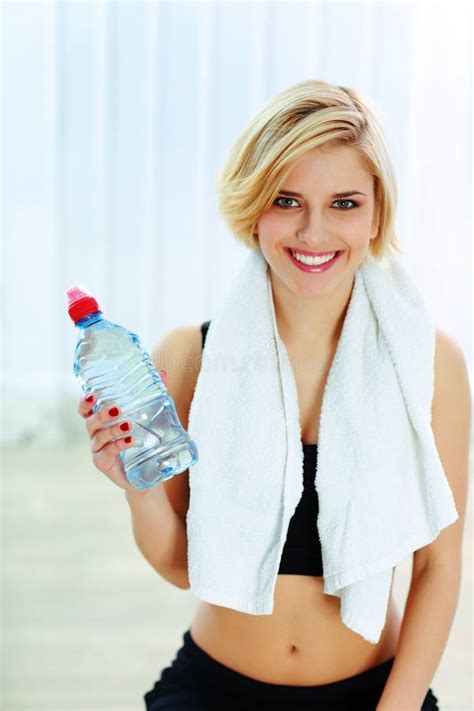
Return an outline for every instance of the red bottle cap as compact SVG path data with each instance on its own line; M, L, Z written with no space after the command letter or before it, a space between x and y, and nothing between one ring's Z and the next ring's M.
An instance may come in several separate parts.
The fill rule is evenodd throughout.
M96 300L82 284L79 284L71 287L65 291L68 301L68 313L76 325L80 320L89 315L96 312L101 312L98 304Z

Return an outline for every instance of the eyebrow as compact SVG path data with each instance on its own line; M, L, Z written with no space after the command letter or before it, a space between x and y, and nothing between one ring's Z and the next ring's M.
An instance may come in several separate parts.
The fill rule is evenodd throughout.
M335 198L341 198L348 197L352 195L366 195L365 193L355 190L347 191L333 194L332 197ZM280 193L285 195L297 197L303 197L303 195L299 193L285 190L281 190Z

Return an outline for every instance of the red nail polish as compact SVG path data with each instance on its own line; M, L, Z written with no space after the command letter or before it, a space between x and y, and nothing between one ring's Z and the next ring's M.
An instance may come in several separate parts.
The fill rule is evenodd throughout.
M89 395L84 399L89 403L91 403L92 402L94 398L93 394L91 394Z
M110 411L108 412L109 416L114 417L118 416L119 412L118 408L114 407L108 410Z
M126 437L125 439L124 437L124 442L128 444L131 443L132 439L131 437Z
M125 422L120 425L120 429L125 432L129 430L129 424Z

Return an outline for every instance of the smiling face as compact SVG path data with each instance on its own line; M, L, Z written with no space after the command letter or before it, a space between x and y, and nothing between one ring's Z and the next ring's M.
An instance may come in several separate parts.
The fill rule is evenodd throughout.
M262 253L271 269L272 275L282 282L294 295L310 298L328 294L348 279L352 282L354 273L364 260L371 240L377 235L377 224L373 225L375 206L373 176L363 167L355 150L349 146L337 146L329 148L319 148L312 151L296 164L285 181L272 206L260 216L257 226L258 240ZM289 249L312 255L337 251L342 251L336 260L323 270L319 268L300 266L292 257ZM300 195L289 195L289 191Z

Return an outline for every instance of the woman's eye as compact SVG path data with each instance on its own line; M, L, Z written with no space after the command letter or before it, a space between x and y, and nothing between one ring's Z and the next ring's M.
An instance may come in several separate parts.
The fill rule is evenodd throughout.
M280 197L275 200L274 204L278 204L280 200L283 200L297 202L294 198L286 197ZM290 207L289 205L278 205L284 209Z
M352 207L347 208L349 207L341 208L344 210L348 210L353 209L353 208L358 206L358 203L354 201L345 199L340 199L335 201L335 202L342 203L352 203Z

